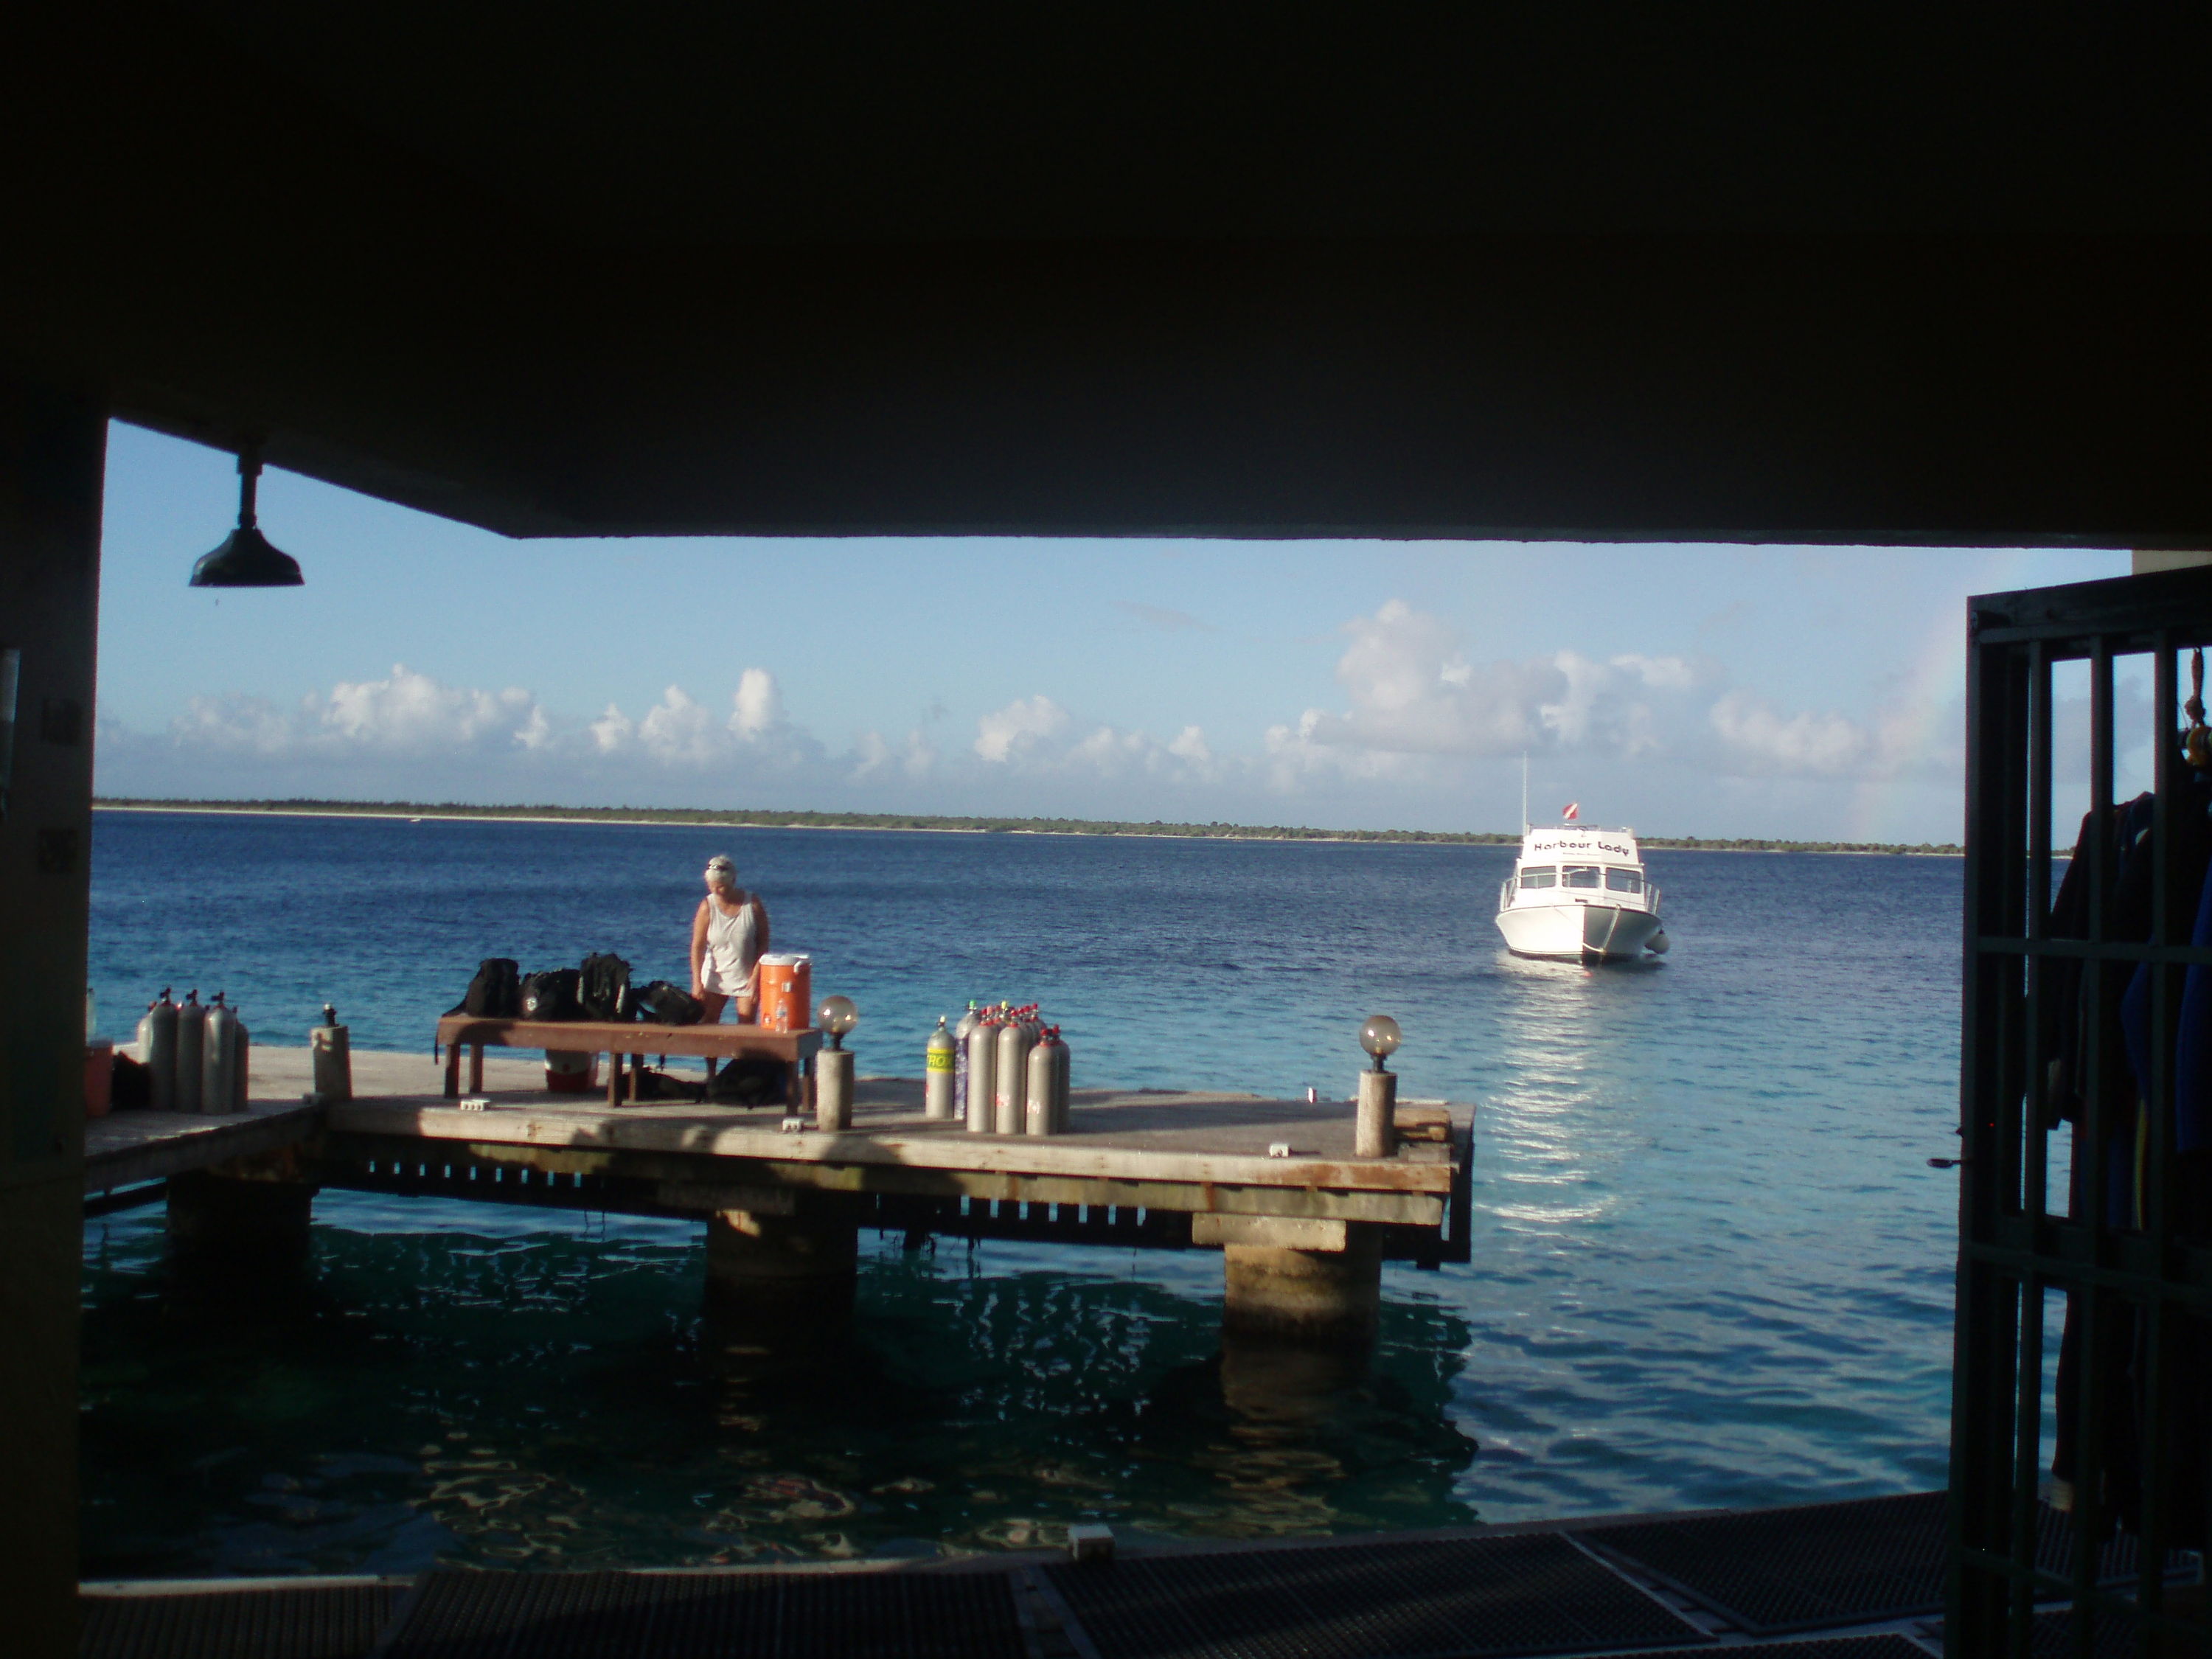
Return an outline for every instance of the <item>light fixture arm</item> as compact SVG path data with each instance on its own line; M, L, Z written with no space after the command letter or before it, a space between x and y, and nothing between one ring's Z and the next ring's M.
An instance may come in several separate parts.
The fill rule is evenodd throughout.
M238 524L240 528L250 529L257 527L257 508L258 483L262 468L259 441L251 441L241 446L238 456L237 466L240 479L240 497Z

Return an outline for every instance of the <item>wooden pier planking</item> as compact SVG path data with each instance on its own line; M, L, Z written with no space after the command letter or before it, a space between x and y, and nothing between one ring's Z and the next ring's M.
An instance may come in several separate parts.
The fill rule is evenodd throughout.
M919 1079L861 1079L849 1131L781 1133L779 1111L667 1102L609 1108L595 1097L546 1093L538 1060L486 1057L487 1108L463 1110L444 1097L441 1067L427 1055L355 1054L356 1099L322 1107L300 1102L311 1075L307 1049L254 1049L252 1111L224 1117L128 1112L94 1121L88 1137L86 1191L96 1193L300 1147L302 1178L345 1184L344 1170L370 1163L495 1165L559 1177L618 1176L652 1184L659 1204L681 1212L784 1208L803 1191L1183 1212L1340 1227L1348 1222L1436 1230L1465 1176L1474 1109L1407 1101L1401 1109L1449 1139L1406 1142L1390 1158L1354 1158L1352 1105L1271 1100L1239 1093L1078 1090L1070 1133L1050 1137L981 1135L923 1116ZM1267 1157L1272 1144L1288 1144L1291 1157Z

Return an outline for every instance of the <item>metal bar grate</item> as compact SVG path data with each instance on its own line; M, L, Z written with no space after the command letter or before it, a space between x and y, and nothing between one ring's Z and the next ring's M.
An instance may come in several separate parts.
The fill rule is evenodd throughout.
M816 1572L643 1573L618 1571L545 1573L441 1571L427 1575L380 1659L1023 1659L1024 1649L1010 1572Z
M366 1659L405 1593L404 1586L368 1583L159 1593L88 1594L81 1598L83 1620L80 1644L82 1659Z
M2178 711L2181 653L2212 641L2212 568L1981 597L1969 602L1966 904L1961 1089L1961 1179L1946 1644L1955 1653L2104 1659L2175 1651L2212 1654L2200 1591L2175 1595L2176 1567L2206 1540L2204 1398L2212 1382L2212 1274L2205 1215L2212 1180L2176 1146L2176 1075L2187 977L2212 958L2193 938L2212 789L2180 760ZM2061 917L2052 880L2074 830L2051 821L2058 790L2088 803L2090 831L2065 883L2087 902ZM2055 1427L2064 1515L2039 1500ZM2053 734L2087 709L2084 752L2057 756ZM2116 787L2147 751L2151 788L2130 805ZM2053 674L2085 674L2086 699L2057 705ZM2070 1177L2053 1191L2056 1142L2069 1142ZM2075 1600L2080 1617L2038 1611L2054 1595ZM2056 1346L2059 1385L2045 1382Z
M1498 1537L1177 1555L1049 1568L1049 1581L1103 1659L1417 1659L1423 1656L1480 1656L1686 1645L1703 1634L1555 1533Z

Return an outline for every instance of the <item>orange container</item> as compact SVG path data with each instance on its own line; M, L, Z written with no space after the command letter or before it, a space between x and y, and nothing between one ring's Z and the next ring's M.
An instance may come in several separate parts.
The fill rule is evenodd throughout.
M763 1030L787 1032L809 1029L811 1019L811 956L804 953L769 953L759 958L757 1023Z
M104 1117L111 1111L113 1064L113 1045L110 1039L89 1039L86 1046L85 1110L87 1118Z

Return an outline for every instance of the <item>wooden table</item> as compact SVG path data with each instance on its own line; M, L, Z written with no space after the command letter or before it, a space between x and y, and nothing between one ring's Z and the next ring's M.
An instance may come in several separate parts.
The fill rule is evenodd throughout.
M678 1026L621 1022L501 1019L451 1015L439 1020L435 1041L447 1048L444 1093L448 1099L459 1097L461 1051L465 1046L471 1052L469 1092L482 1092L483 1051L487 1045L608 1054L607 1103L617 1106L624 1097L625 1055L642 1059L647 1053L703 1057L712 1062L750 1055L764 1055L782 1062L788 1069L787 1103L795 1109L805 1105L803 1073L807 1061L822 1048L823 1032L812 1028L788 1032L770 1031L757 1025L723 1024Z

